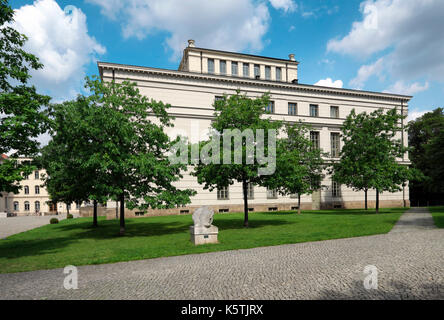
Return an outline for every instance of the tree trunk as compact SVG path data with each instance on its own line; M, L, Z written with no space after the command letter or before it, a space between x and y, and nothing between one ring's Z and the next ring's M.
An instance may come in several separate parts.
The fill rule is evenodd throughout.
M297 212L299 216L301 213L301 196L299 192L298 194L298 212Z
M367 197L368 193L368 189L364 189L365 195L365 210L368 210L368 202L367 198L368 199Z
M244 227L248 228L248 190L248 184L245 178L242 182L243 189L244 207Z
M125 233L125 219L124 215L125 205L124 198L124 194L123 192L120 196L120 235L124 235Z
M376 213L379 213L379 191L380 190L376 189Z
M97 221L97 209L98 211L97 204L97 200L94 200L93 203L93 227L97 227L98 226Z
M67 213L67 217L69 214L69 206L70 205L66 204Z

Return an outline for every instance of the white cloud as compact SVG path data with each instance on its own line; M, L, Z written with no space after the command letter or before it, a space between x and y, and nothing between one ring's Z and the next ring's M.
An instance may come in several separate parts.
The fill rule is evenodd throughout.
M405 84L404 81L400 80L401 81L398 81L389 88L383 92L390 93L409 95L413 95L416 93L424 91L428 89L429 87L429 83L427 82L423 85L417 82L415 82L409 85Z
M267 30L270 17L266 3L249 0L231 0L219 1L197 0L134 0L130 1L118 0L113 0L111 5L108 0L87 0L88 2L100 5L102 13L108 17L117 21L122 25L122 31L125 38L135 37L139 40L157 32L166 32L170 35L166 38L166 45L173 50L173 58L177 59L186 45L188 39L196 39L196 46L235 51L247 50L258 51L263 48L263 37Z
M370 77L374 75L378 75L381 76L381 74L384 69L384 60L385 59L381 58L374 63L367 65L365 65L361 66L356 77L350 81L350 84L353 88L358 89L362 89L365 83Z
M294 12L297 8L297 4L292 0L269 0L272 6L276 9L281 9L285 11L286 12Z
M313 85L320 86L337 88L343 88L343 82L342 80L338 80L334 81L330 78L325 78L327 79L322 79L320 80L316 83Z
M54 0L39 0L30 5L25 5L15 11L13 27L29 38L25 45L25 50L36 55L44 65L43 69L31 72L33 77L31 81L40 91L50 95L57 101L74 97L82 89L86 66L95 60L95 55L105 53L105 48L98 43L88 33L85 14L79 9L73 6L66 7L64 12Z
M363 19L354 22L349 33L342 38L330 40L327 45L327 51L351 55L363 59L368 58L376 54L382 54L385 67L384 73L388 73L395 78L406 81L425 76L431 80L444 80L444 36L443 30L444 1L440 0L367 0L362 2L360 8ZM363 84L359 80L366 78L358 75L358 83Z
M431 112L434 110L423 110L421 111L417 109L412 109L414 110L409 111L408 115L407 120L408 121L416 120L418 118L429 112Z

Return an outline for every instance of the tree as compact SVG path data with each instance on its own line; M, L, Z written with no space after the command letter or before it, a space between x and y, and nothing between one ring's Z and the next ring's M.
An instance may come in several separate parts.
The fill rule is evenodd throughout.
M60 104L52 105L50 115L52 140L42 150L42 155L38 159L41 166L46 169L45 185L53 202L63 202L67 204L92 200L94 205L93 216L93 227L97 227L97 204L106 202L108 196L107 187L100 179L98 162L94 167L89 161L90 157L97 152L97 146L91 143L92 139L91 125L100 120L96 115L95 106L89 102L86 97L80 96L76 100L64 102Z
M126 204L129 209L137 207L143 210L149 208L171 208L175 206L190 203L190 197L196 193L190 189L179 190L173 184L182 177L182 173L186 168L186 164L172 163L168 157L168 153L175 141L171 141L165 132L166 128L172 126L171 118L167 112L169 106L141 95L135 84L126 81L122 83L110 82L102 82L96 77L86 81L86 87L92 94L88 98L88 102L92 105L94 113L83 122L87 139L82 140L84 144L80 150L90 147L93 151L85 154L85 163L88 168L97 168L96 181L93 186L102 185L109 197L120 200L120 235L125 233L124 209Z
M340 156L340 161L333 164L333 179L339 183L345 184L355 190L365 190L365 206L367 210L367 190L376 189L376 211L379 212L379 194L384 191L395 192L401 190L401 186L414 176L415 172L397 161L397 158L401 158L409 149L404 147L399 139L395 139L396 134L401 131L399 123L405 116L398 113L395 108L385 112L381 108L369 114L365 113L356 114L354 108L343 124L343 132L342 136L344 144Z
M13 21L14 12L6 0L0 0L0 119L0 153L12 153L11 158L3 160L0 164L0 191L17 193L20 188L17 182L22 180L24 175L28 174L35 168L31 162L18 162L12 159L22 156L33 157L38 151L39 143L33 139L46 131L46 113L40 109L49 103L50 97L37 94L35 87L26 85L30 78L29 69L37 70L43 67L36 56L26 52L22 48L28 38L14 29L10 25Z
M324 176L323 171L326 167L322 156L324 155L320 149L315 147L309 138L309 128L301 123L285 124L285 138L279 139L277 143L276 166L276 174L268 176L266 184L270 188L277 189L281 195L287 195L298 194L298 214L302 213L300 201L302 194L311 194L315 191L321 188L321 183Z
M444 191L442 185L443 178L442 174L443 170L442 153L442 137L444 130L444 108L438 108L427 113L413 121L410 121L408 129L409 137L409 144L411 148L409 156L412 163L412 167L418 170L423 174L424 178L420 180L415 179L410 182L410 195L412 200L418 201L423 200L427 202L439 200L443 198Z
M233 95L229 96L225 95L214 103L214 120L211 125L213 132L212 139L202 142L199 147L200 159L193 159L197 162L192 174L197 177L198 182L211 191L217 188L225 188L237 181L242 184L244 208L244 227L248 227L248 184L265 186L267 176L274 173L275 147L277 132L282 125L279 121L272 121L263 115L269 112L265 110L270 104L269 95L265 94L258 98L249 98L239 90ZM263 155L258 157L253 155Z

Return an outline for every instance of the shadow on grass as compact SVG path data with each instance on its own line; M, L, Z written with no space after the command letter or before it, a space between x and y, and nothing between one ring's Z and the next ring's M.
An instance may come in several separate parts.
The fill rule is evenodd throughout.
M122 240L137 237L147 237L148 242L150 237L178 234L188 234L191 223L187 221L179 222L168 222L162 223L156 222L152 222L147 218L139 218L126 220L126 231L123 237L118 234L119 230L119 220L107 221L100 221L98 228L93 228L90 221L72 223L66 223L54 226L55 235L51 238L45 239L7 239L0 242L0 257L5 257L10 259L28 256L34 256L51 253L57 253L63 248L79 241L91 239L97 240L114 239L121 238ZM231 218L225 217L222 219L216 219L214 223L222 230L244 229L242 220L238 218ZM254 229L266 226L276 226L297 223L283 220L271 219L255 219L249 221L249 229Z

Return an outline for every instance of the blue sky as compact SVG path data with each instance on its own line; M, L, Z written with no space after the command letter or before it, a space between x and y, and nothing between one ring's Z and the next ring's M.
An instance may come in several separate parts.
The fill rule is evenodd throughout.
M443 105L444 97L444 18L444 0L304 0L212 0L82 0L72 1L39 0L35 1L15 0L11 4L16 11L15 27L28 36L27 50L39 56L46 68L33 73L33 81L40 91L51 95L56 102L75 97L77 93L83 93L82 82L84 75L97 75L96 60L171 69L177 69L182 49L186 46L186 39L195 39L196 46L256 54L287 59L289 53L294 53L300 63L299 76L300 83L328 85L375 91L385 91L415 96L410 103L411 118Z

